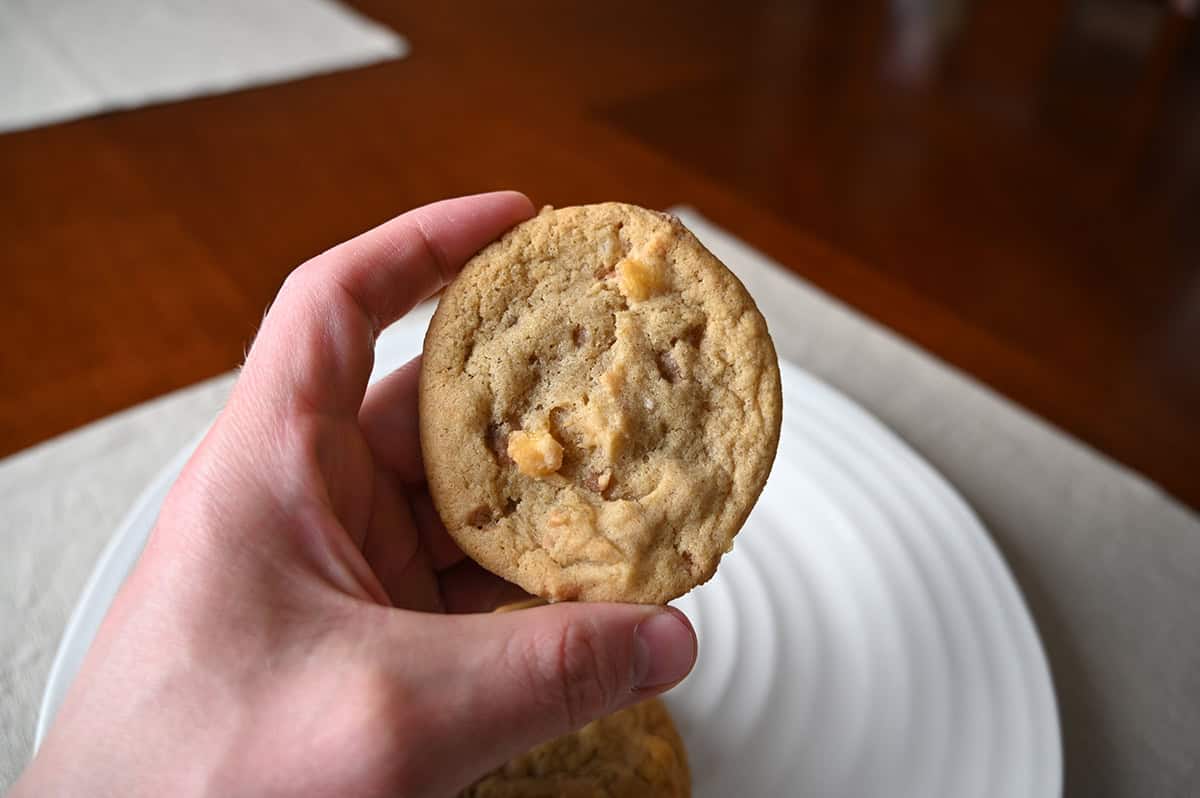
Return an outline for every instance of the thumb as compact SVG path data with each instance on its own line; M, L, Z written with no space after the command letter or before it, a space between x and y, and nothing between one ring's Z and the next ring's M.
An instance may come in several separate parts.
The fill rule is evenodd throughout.
M452 753L456 772L472 779L539 744L672 687L689 673L696 659L697 639L688 618L675 608L624 604L565 603L501 614L428 617L441 628L433 651L428 651L425 665L437 676L442 703L437 723L458 727L438 729L457 743Z

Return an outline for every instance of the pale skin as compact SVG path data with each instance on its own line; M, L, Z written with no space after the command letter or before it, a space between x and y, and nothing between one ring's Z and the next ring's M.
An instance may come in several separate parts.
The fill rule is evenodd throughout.
M10 795L181 796L447 796L529 747L672 687L690 671L696 656L695 634L684 616L674 609L614 604L562 604L495 615L486 611L520 593L464 558L438 521L423 484L416 411L417 361L367 388L378 331L442 287L474 252L535 211L524 195L502 192L439 202L404 214L307 262L289 276L266 317L227 406L170 493L145 552L111 608L47 739Z

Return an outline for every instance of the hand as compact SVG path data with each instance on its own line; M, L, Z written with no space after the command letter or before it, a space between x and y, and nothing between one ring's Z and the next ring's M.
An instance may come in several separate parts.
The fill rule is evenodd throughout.
M608 604L562 604L498 615L483 614L515 590L465 559L441 526L423 484L416 413L417 360L368 389L376 334L450 280L470 255L534 211L522 194L496 193L440 202L412 211L309 261L289 276L264 322L230 400L172 490L140 561L118 595L41 750L12 795L446 796L531 746L670 687L690 671L697 648L694 633L682 614L666 608Z

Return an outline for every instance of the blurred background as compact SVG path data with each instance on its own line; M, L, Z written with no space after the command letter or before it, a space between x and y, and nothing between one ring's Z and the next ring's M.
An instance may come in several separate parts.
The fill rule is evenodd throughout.
M57 62L55 107L11 118L0 140L0 234L4 280L0 369L0 454L8 454L124 407L230 369L238 361L285 273L307 257L410 206L447 196L504 187L554 205L618 199L660 208L686 202L823 289L1089 443L1150 476L1194 507L1200 504L1200 49L1194 2L1158 0L671 2L402 3L362 0L342 4L378 26L365 53L330 24L278 44L282 60L312 50L315 75L276 84L305 71L303 62L275 72L269 58L232 63L229 53L254 46L255 34L311 3L244 3L212 47L169 32L211 21L184 3L5 0L0 5L0 106L28 112L42 97L33 65ZM151 81L184 63L201 75L195 88L172 86L104 95L105 87ZM348 70L320 60L322 47L345 50ZM70 81L93 92L73 107ZM149 61L133 58L151 42Z

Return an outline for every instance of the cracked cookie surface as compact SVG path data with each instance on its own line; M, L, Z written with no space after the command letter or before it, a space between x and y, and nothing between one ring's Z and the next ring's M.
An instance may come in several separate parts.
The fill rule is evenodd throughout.
M763 318L740 282L673 217L626 204L606 204L545 210L475 255L443 295L426 336L420 386L421 445L431 496L448 531L470 558L533 594L553 600L607 600L662 604L710 578L755 503L769 472L778 442L782 406L777 358Z
M659 699L651 699L591 723L580 730L538 746L481 779L461 793L459 798L632 798L636 796L655 796L659 798L687 798L691 793L685 748L666 708Z

